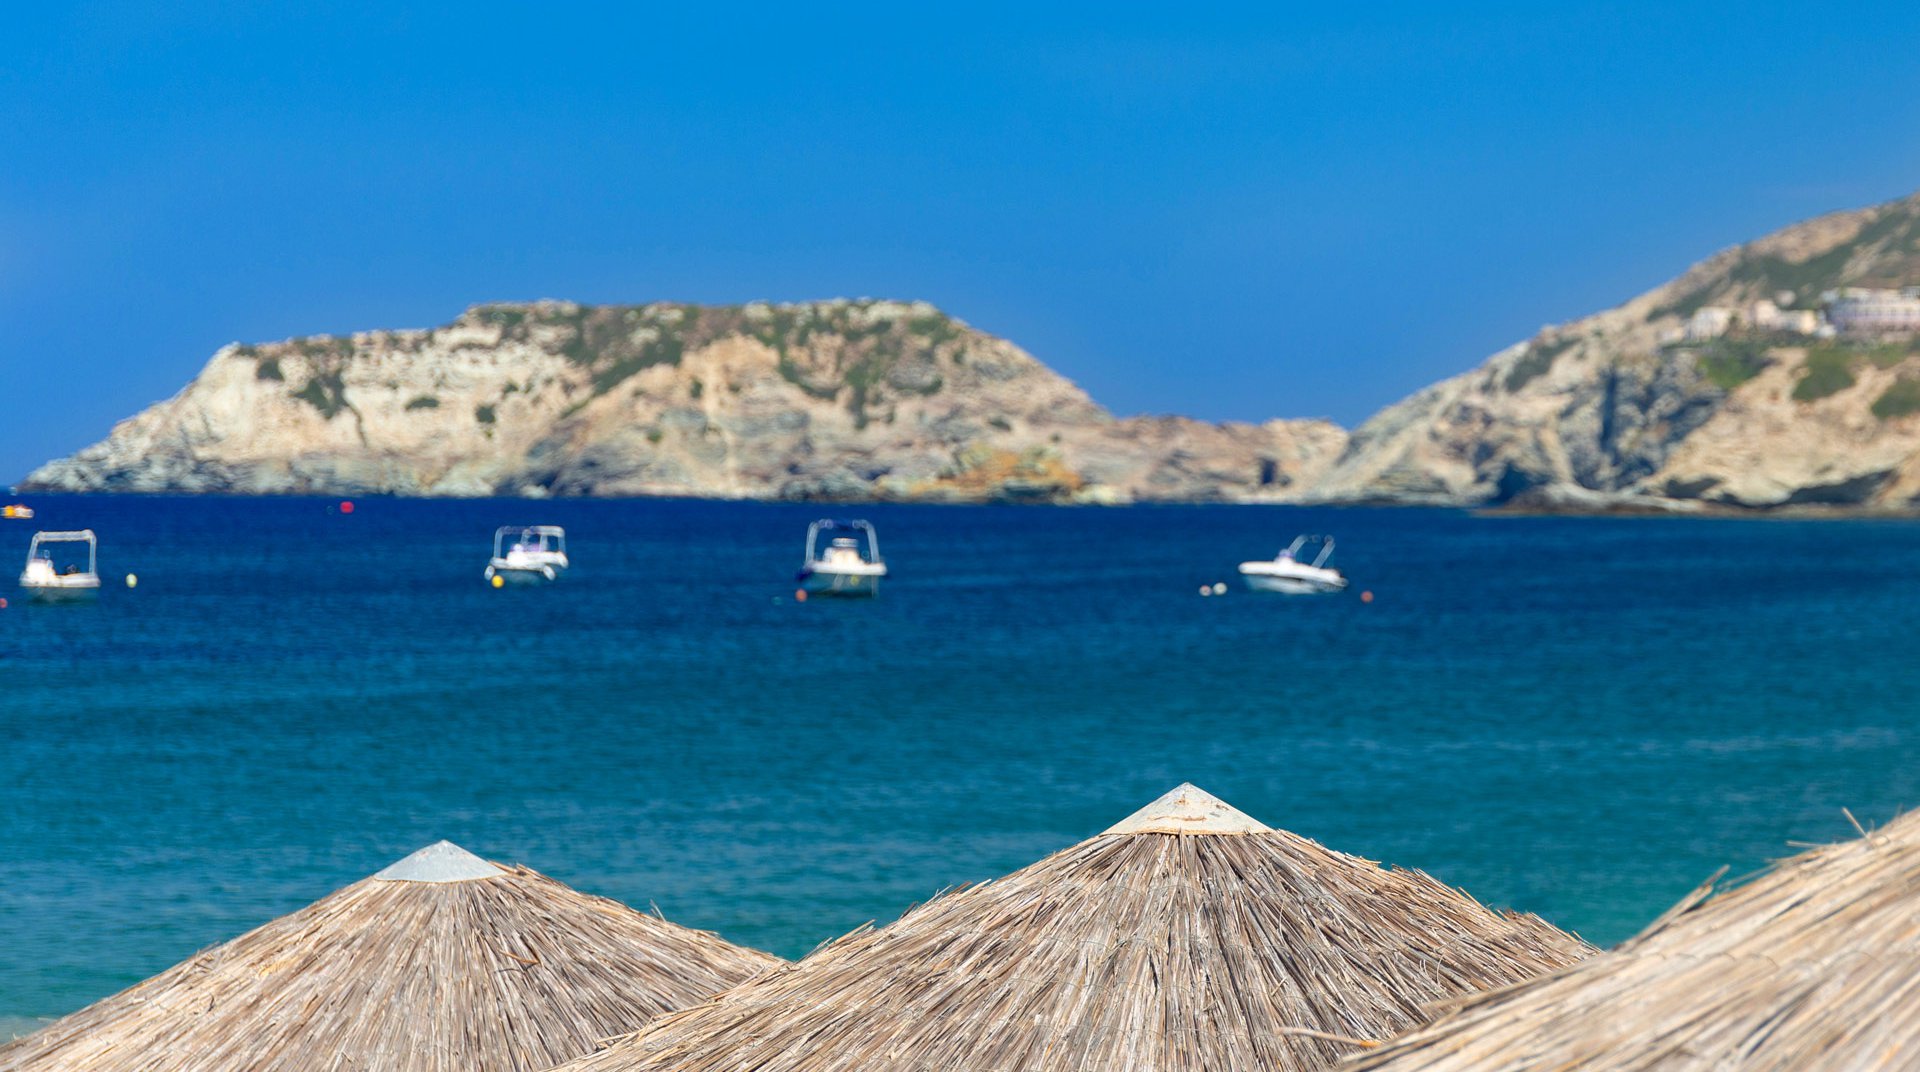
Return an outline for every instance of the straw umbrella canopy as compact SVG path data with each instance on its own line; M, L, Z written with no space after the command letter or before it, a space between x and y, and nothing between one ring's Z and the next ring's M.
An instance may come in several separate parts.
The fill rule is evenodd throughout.
M1620 948L1557 974L1467 1003L1435 1024L1359 1060L1353 1068L1382 1072L1547 1069L1778 1072L1813 1069L1856 1070L1920 1067L1920 812L1911 812L1875 833L1784 860L1759 878L1714 896L1708 883Z
M597 1041L663 1012L687 1006L777 963L778 959L572 889L529 869L493 864L443 840L294 913L267 924L0 1048L3 1072L138 1072L344 1069L401 1072L493 1072L543 1069L593 1049Z
M792 965L756 978L694 1009L669 1015L564 1068L566 1072L1159 1072L1317 1069L1353 1049L1343 1037L1376 1038L1423 1022L1423 1005L1553 970L1590 952L1583 943L1531 916L1501 916L1419 872L1390 870L1261 824L1191 785L1183 785L1102 834L1003 878L938 898L882 929L857 932Z

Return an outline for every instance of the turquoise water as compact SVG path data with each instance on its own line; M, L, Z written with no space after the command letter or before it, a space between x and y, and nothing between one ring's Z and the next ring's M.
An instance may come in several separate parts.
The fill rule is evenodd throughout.
M61 1014L321 895L439 837L788 956L870 919L886 920L945 886L999 875L1097 831L1181 780L1193 780L1262 819L1373 858L1426 869L1493 904L1530 908L1601 943L1622 939L1724 863L1741 873L1806 842L1848 835L1843 805L1870 823L1920 801L1914 658L1920 633L1920 523L1477 518L1447 511L870 507L895 575L873 603L793 602L790 581L814 507L686 502L364 502L348 517L321 501L43 498L38 526L97 528L104 574L141 577L89 606L0 609L0 1018ZM1195 595L1303 530L1338 533L1340 563L1376 600ZM494 525L528 520L567 525L577 566L559 586L492 591L479 580ZM12 577L33 525L0 521L0 570Z

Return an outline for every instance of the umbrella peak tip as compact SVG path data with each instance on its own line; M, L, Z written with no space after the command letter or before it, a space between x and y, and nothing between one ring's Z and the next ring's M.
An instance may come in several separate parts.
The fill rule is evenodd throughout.
M436 883L456 882L496 877L507 872L501 868L446 840L442 840L414 852L373 875L379 880Z
M1183 783L1108 829L1105 834L1168 833L1222 834L1257 833L1272 832L1270 828L1202 789L1190 783Z

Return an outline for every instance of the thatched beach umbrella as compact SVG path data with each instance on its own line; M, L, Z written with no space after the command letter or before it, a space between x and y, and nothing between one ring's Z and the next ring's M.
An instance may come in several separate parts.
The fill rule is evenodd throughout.
M1581 942L1530 916L1501 916L1419 872L1389 870L1267 827L1191 785L1182 786L1105 832L1004 878L938 898L883 929L856 932L799 963L756 978L697 1008L669 1015L564 1068L569 1072L1177 1072L1318 1069L1353 1049L1339 1038L1376 1038L1423 1022L1422 1005L1513 982L1562 966L1590 952Z
M774 958L571 889L530 869L492 864L442 841L288 916L282 917L0 1048L0 1070L115 1072L326 1070L390 1072L484 1072L543 1069L593 1049L596 1041L663 1012L691 1004L779 962Z
M1920 1068L1920 811L1856 841L1817 849L1781 862L1763 876L1715 896L1699 890L1620 948L1548 977L1467 1003L1429 1028L1409 1035L1357 1062L1354 1068L1390 1072L1431 1072L1565 1069L1754 1072Z

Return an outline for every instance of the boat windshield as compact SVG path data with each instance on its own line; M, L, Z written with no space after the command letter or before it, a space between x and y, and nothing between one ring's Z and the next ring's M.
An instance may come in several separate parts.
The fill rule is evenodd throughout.
M551 553L562 553L564 549L564 531L556 526L504 526L495 532L495 557L500 557L504 554L517 554L521 555Z
M859 520L848 521L825 519L815 522L809 527L807 545L807 560L840 564L859 562L877 564L881 562L877 537L872 524Z
M1328 561L1332 556L1334 548L1334 538L1328 535L1304 535L1299 537L1286 549L1280 553L1279 561L1285 562L1298 561L1308 563L1307 553L1312 552L1310 564L1313 568L1320 569L1328 568Z

